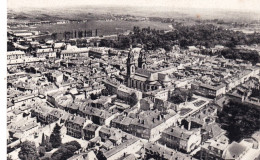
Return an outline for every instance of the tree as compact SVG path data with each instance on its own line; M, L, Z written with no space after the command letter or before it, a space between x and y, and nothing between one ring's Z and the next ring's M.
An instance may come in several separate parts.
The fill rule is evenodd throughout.
M21 144L21 149L18 154L18 157L22 160L36 160L40 159L38 157L38 155L35 144L32 142L26 141Z
M90 98L93 100L95 100L99 97L95 94L91 93L90 96Z
M76 141L70 141L72 142L68 142L64 144L56 151L52 154L51 158L52 160L56 160L67 159L73 156L75 151L79 150L81 147L81 145Z
M39 156L42 157L44 156L46 151L45 148L46 147L41 146L38 148Z
M49 141L47 144L46 142L45 149L48 153L49 152L53 149L52 145Z
M242 139L251 137L252 134L259 130L260 130L260 119L259 110L256 108L252 106L231 100L230 100L228 104L224 105L222 112L218 112L218 117L217 121L221 124L221 128L222 128L227 131L227 136L230 140L230 142L235 141L239 141Z
M71 145L75 146L77 150L81 148L81 146L78 142L74 140L75 141L71 141L64 144L64 146Z
M193 93L191 90L187 90L181 89L177 88L179 89L176 89L172 95L171 94L170 101L171 101L176 104L179 104L185 102L186 100L189 101L192 99Z
M7 51L14 51L15 49L15 47L12 42L7 42Z
M101 92L103 96L108 96L109 94L108 90L107 89L103 89Z
M61 127L56 123L55 127L54 127L53 131L50 136L50 141L52 145L53 148L57 148L60 147L62 141L61 137L60 132Z
M51 36L53 40L56 40L57 38L57 33L52 33Z
M7 160L14 160L9 156L8 155Z
M40 145L43 146L45 146L46 142L44 132L42 135L42 140Z
M138 98L135 92L131 93L131 94L129 98L129 102L130 106L133 106L137 104L138 100Z

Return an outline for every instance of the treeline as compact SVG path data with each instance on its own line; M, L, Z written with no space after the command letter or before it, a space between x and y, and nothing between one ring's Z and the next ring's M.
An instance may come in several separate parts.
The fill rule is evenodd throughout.
M237 59L245 60L251 62L253 64L259 63L260 61L260 56L258 52L254 50L247 50L231 48L227 48L217 52L214 52L213 54L212 50L208 49L205 49L201 50L201 54L213 56L214 55L219 55L224 57L224 58L236 60Z
M211 48L216 46L214 45L222 45L231 49L225 50L221 53L224 57L232 59L239 59L248 60L255 63L259 61L259 56L256 51L251 51L245 52L236 50L235 47L237 45L245 45L260 44L260 34L258 33L250 34L248 35L241 32L229 30L209 24L205 24L203 25L184 26L182 25L174 25L175 30L171 32L165 33L161 30L157 30L149 28L144 28L134 27L132 32L128 35L120 35L117 41L111 40L101 40L100 46L111 47L122 49L129 48L131 44L134 48L139 44L144 44L144 47L148 49L154 50L158 48L163 48L167 51L171 51L171 46L176 45L180 45L180 47L184 49L190 46L204 46L207 48ZM210 53L204 52L208 54Z

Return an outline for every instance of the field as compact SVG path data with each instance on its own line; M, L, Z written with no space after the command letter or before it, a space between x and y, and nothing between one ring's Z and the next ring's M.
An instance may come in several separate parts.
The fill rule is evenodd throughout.
M37 30L37 31L54 33L54 32L58 33L62 33L66 31L81 30L93 30L98 29L98 35L107 35L112 34L121 33L127 30L132 30L134 26L138 26L142 28L150 26L151 29L155 28L153 29L167 30L172 29L168 26L170 25L169 23L165 23L150 21L139 21L135 22L131 21L127 21L115 20L117 21L92 20L92 21L81 23L58 24L50 24L36 25L32 28L26 27L15 28L18 29L22 29Z

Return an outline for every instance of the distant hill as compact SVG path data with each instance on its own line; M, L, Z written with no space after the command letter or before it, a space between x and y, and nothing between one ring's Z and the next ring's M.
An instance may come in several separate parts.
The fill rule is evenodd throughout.
M62 8L62 9L56 8L52 8L48 9L44 8L31 9L33 8L13 9L8 9L8 18L13 18L12 14L17 15L13 17L15 18L32 20L36 19L41 20L52 20L56 18L73 19L77 18L78 19L92 18L96 18L96 16L110 16L110 14L120 14L124 15L128 14L136 16L151 17L174 18L179 19L186 18L190 18L197 19L195 18L206 19L222 19L226 21L245 22L256 20L260 20L260 15L252 12L248 12L230 11L217 9L211 10L213 9L200 9L182 8L168 9L160 7L155 8L143 7L127 7L105 6L83 6L79 7Z

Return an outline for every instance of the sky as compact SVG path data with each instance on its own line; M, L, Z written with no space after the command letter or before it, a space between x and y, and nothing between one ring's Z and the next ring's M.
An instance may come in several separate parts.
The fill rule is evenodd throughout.
M8 9L15 8L31 7L32 8L49 8L70 7L88 5L96 5L100 6L109 5L113 6L114 5L120 6L145 7L152 7L157 6L169 8L195 8L218 9L235 10L244 11L255 11L260 12L260 0L7 0L7 5Z

